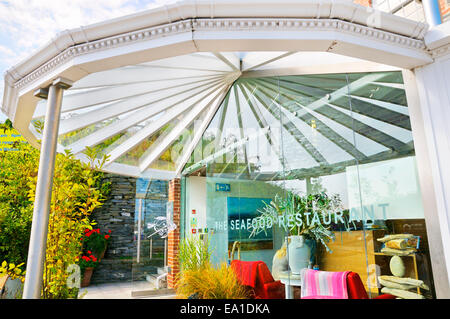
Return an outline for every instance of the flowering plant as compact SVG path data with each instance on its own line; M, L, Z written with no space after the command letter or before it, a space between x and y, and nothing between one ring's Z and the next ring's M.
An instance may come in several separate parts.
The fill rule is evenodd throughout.
M79 261L79 265L82 272L87 268L92 267L94 268L98 266L99 262L98 258L93 255L91 251L87 251L87 255L83 255Z
M96 229L85 229L83 239L82 237L84 252L88 251L88 254L93 254L98 259L105 250L110 237L111 230L108 230L108 234L102 234L100 231L100 227Z

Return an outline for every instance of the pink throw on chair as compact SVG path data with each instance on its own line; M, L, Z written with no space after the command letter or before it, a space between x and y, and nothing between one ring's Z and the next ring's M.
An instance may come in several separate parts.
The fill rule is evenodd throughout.
M335 272L321 271L309 269L302 269L301 274L302 285L301 288L301 299L349 299L347 288L347 277L348 271L342 272Z

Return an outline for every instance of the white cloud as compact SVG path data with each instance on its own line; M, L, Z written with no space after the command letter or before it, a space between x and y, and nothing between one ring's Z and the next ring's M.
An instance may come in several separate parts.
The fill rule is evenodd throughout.
M154 6L155 2L142 3L135 0L79 0L73 1L61 0L57 1L51 0L15 0L13 1L0 1L0 33L3 39L9 39L13 41L11 45L21 51L35 49L43 44L53 38L56 33L63 30L81 26L136 12L150 6Z
M0 0L0 76L9 68L19 62L50 40L60 31L94 23L137 12L154 7L175 2L171 0L54 0ZM3 94L3 79L0 79L0 102Z

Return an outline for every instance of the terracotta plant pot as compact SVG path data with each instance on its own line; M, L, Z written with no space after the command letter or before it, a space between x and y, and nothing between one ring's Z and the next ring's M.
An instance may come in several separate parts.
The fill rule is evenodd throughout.
M90 283L91 277L93 273L94 267L88 267L86 268L85 268L82 280L80 286L82 287L86 287L90 285Z
M102 258L103 260L106 250L106 246L105 249L101 252L97 254L98 253L94 253L94 255L98 260L100 262Z
M106 247L100 254L98 258L99 261L104 258L105 253L106 251Z

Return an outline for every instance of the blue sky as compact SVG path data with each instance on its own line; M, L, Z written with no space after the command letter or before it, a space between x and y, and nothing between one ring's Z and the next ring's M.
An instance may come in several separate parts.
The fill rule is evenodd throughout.
M112 18L175 2L174 0L57 0L14 0L8 1L0 0L0 73L1 77L0 86L0 103L3 99L4 72L12 66L24 59L34 51L48 42L60 31L98 22ZM0 123L7 118L0 112Z

